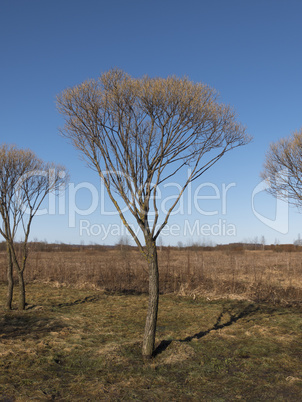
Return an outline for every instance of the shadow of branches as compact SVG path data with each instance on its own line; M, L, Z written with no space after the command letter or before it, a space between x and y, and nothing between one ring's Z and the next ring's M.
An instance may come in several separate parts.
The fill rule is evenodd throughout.
M0 339L15 339L20 337L24 337L39 338L51 332L55 332L67 327L64 325L60 322L56 320L51 319L47 317L37 317L19 314L5 314L0 320Z
M244 308L240 311L233 311L233 307L224 306L221 312L217 318L216 323L210 328L204 331L201 331L193 335L187 337L183 339L176 339L176 341L181 342L189 342L195 339L199 339L205 336L211 332L221 329L225 327L230 326L235 323L239 320L246 317L256 313L261 308L253 304L249 304ZM166 350L170 344L171 344L172 340L162 340L153 353L153 357L155 357L159 354ZM230 316L227 322L222 322L223 316L224 318L227 313Z

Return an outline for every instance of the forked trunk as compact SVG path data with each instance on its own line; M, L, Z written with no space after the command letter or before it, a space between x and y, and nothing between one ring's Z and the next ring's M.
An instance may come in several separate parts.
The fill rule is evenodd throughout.
M23 272L18 272L19 288L19 298L18 309L20 310L24 310L25 308L26 303L25 302L25 284L23 274Z
M148 258L149 278L149 295L148 310L146 319L144 336L143 343L142 353L144 358L151 358L154 350L155 339L158 308L159 296L159 279L158 266L157 251L155 241L151 240L152 241L146 242Z
M13 289L14 284L13 281L13 266L11 252L8 246L7 251L7 285L8 283L7 291L6 308L7 310L11 310L12 309Z

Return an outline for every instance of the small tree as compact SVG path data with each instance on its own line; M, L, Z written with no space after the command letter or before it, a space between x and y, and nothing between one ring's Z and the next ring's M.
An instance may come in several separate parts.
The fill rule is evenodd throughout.
M87 81L75 87L67 89L57 97L58 110L65 118L65 126L61 131L83 155L90 167L96 170L104 183L110 198L117 210L121 219L148 262L149 270L149 300L142 351L144 357L151 357L154 349L159 293L159 282L156 240L168 221L170 215L189 183L202 175L228 151L249 141L244 129L236 120L234 111L229 107L218 103L215 91L204 84L191 82L186 78L170 77L166 79L145 77L138 79L132 78L121 70L113 69L101 75L99 79ZM181 173L186 168L190 168L189 176L183 174L181 190L165 215L160 217L157 196L158 187L164 182ZM144 244L139 240L123 213L119 199L124 201L134 217L144 236ZM121 198L116 200L115 192Z
M302 205L302 129L293 133L290 137L281 139L276 142L271 144L265 158L264 168L261 174L261 177L268 182L267 192L281 199L283 199L299 207Z
M40 206L48 193L57 189L67 179L66 174L62 167L45 163L36 157L32 151L19 149L14 146L2 145L0 148L0 215L2 219L2 227L0 231L6 242L7 248L7 268L8 290L6 304L6 309L11 309L13 294L13 267L15 268L18 276L19 288L19 309L24 309L26 304L24 275L28 254L28 240L32 221ZM24 237L20 243L16 243L17 232Z
M261 240L262 249L265 250L265 245L266 243L264 235L262 235Z

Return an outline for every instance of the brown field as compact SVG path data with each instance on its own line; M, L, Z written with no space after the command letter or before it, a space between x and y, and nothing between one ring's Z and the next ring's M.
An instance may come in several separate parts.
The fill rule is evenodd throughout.
M135 249L127 247L120 248L57 246L37 247L32 245L26 273L28 305L24 311L13 310L5 312L0 306L0 401L14 402L41 401L193 401L300 401L302 393L301 361L302 357L301 329L302 285L301 252L246 251L162 248L159 252L161 292L154 358L146 363L141 357L142 338L147 307L147 275L145 262ZM5 274L6 253L1 252L0 300L4 302L6 293Z
M270 250L222 250L206 251L201 248L179 248L166 247L159 250L160 282L160 288L161 294L173 293L194 297L205 296L211 298L224 297L245 299L260 302L295 304L302 304L302 252L277 252ZM148 280L147 267L144 259L136 249L125 246L108 247L94 246L71 246L49 245L43 249L40 245L31 248L25 275L26 283L33 283L37 282L54 284L58 286L66 286L132 293L144 293L148 291ZM3 250L0 254L0 265L5 267L6 255ZM0 271L0 281L5 282L5 268Z

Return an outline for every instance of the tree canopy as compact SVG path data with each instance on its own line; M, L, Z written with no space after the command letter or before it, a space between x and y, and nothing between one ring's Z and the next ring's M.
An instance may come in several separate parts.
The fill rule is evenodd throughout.
M265 158L264 168L261 174L261 177L268 182L267 192L275 196L285 200L297 206L302 206L302 129L295 131L290 137L283 138L276 142L271 144Z
M227 152L234 148L248 143L250 139L242 125L236 121L236 114L232 108L219 103L216 91L204 84L192 82L186 78L169 77L165 78L151 78L147 76L140 78L133 78L121 70L113 69L101 75L99 79L86 81L79 85L65 90L57 98L58 109L65 118L65 125L61 131L82 154L90 166L98 172L105 184L110 197L119 212L124 223L137 243L141 247L140 243L128 224L115 197L114 192L119 194L129 208L143 232L149 231L155 240L167 222L172 211L189 182L198 178ZM190 175L184 181L179 195L159 225L159 212L156 203L156 193L158 186L180 172L183 168L190 169ZM151 226L148 220L148 214L151 210L155 217Z

